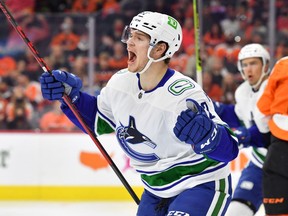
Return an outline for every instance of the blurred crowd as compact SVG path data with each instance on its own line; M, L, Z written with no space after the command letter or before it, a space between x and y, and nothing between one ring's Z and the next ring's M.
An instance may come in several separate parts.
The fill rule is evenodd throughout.
M62 69L80 76L84 82L83 88L89 89L97 95L112 75L118 70L126 67L127 58L125 45L120 41L123 29L130 21L132 17L141 11L148 10L169 14L179 20L183 29L183 45L170 62L172 67L196 80L194 23L192 0L156 0L152 1L134 0L29 0L5 0L6 4L22 29L51 69ZM237 68L237 59L238 53L242 46L248 43L260 43L268 48L268 31L269 1L261 0L202 0L202 13L201 46L201 55L203 71L203 88L212 99L226 103L234 103L234 91L243 80ZM77 130L66 118L59 109L59 102L50 102L43 100L38 79L41 74L42 70L28 48L16 32L7 21L5 16L0 13L0 130L8 130L72 131ZM288 55L288 2L284 0L276 0L276 47L274 55L275 60ZM92 61L94 69L92 80L93 86L88 86L92 79L88 72L89 59L88 54L90 48L95 49L95 57ZM88 21L91 17L95 18L94 47L89 44L89 29Z

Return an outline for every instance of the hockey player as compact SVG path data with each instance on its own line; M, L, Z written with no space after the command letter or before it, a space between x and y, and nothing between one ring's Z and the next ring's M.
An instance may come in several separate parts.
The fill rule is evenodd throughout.
M212 102L198 85L191 79L168 67L169 60L181 45L182 33L180 23L170 16L154 12L142 12L134 17L129 25L123 32L122 42L127 43L128 59L128 68L121 70L113 76L97 97L92 96L80 90L82 85L81 80L76 76L64 71L52 70L53 77L48 73L42 74L40 81L44 98L51 100L58 100L62 101L61 109L77 125L81 127L69 108L62 100L64 92L69 96L90 129L95 132L97 136L115 131L119 144L130 159L131 166L135 168L140 175L145 189L138 208L137 216L145 216L184 215L188 216L197 215L224 215L230 202L231 191L231 178L229 168L229 162L238 156L238 145L236 137L231 132L226 123L221 120L215 112Z
M263 167L263 193L264 199L263 199L266 215L275 215L288 216L288 92L288 57L284 57L276 63L268 80L268 82L263 94L258 101L255 115L255 119L260 131L264 134L271 132L271 143L268 148L268 152Z
M265 147L266 143L269 143L269 140L259 132L258 127L255 123L254 118L257 101L262 94L267 83L267 79L269 75L269 66L270 56L266 49L261 44L248 44L241 49L238 56L238 68L242 76L245 81L236 89L235 94L236 105L227 105L215 103L216 111L219 115L229 126L234 128L234 132L238 138L240 146L245 147L253 146L252 151L251 158L248 164L242 172L233 195L232 201L227 211L227 216L252 216L257 212L262 203L263 196L262 191L262 168L267 150Z

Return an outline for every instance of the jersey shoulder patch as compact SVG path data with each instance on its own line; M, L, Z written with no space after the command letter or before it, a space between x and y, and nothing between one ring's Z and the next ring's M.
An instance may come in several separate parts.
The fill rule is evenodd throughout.
M168 90L171 94L176 95L174 96L180 95L187 90L195 88L195 86L191 81L191 80L185 78L181 78L176 80L168 86Z

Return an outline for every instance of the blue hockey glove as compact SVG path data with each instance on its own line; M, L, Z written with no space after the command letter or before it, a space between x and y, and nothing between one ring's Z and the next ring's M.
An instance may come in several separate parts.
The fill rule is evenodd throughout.
M237 137L238 138L239 148L244 148L252 146L257 147L262 147L264 146L264 142L263 138L256 125L252 125L248 130L247 128L243 126L235 128L232 128L232 129L234 133Z
M245 148L251 146L251 137L249 132L247 128L243 126L242 127L232 128L232 129L238 140L239 146L239 148Z
M75 103L79 98L79 92L82 87L82 82L80 78L70 73L64 71L58 70L52 70L52 75L47 72L43 73L40 77L39 81L40 81L43 98L50 100L58 100L62 101L62 98L65 92L71 99L72 103Z
M188 109L184 111L178 116L176 124L174 128L174 132L177 138L182 141L192 145L193 149L194 149L195 153L200 154L208 153L212 151L217 147L219 143L219 139L221 131L218 133L218 128L216 124L208 117L204 109L194 100L188 98L187 103Z

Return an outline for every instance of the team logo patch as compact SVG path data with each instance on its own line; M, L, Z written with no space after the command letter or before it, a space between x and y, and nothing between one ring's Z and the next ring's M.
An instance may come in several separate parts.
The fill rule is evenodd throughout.
M169 25L175 29L177 29L178 22L173 18L169 16L168 17L168 25Z
M153 153L144 153L138 152L131 147L134 145L147 145L150 149L155 149L157 145L150 139L139 131L136 126L135 118L132 116L129 117L129 122L128 126L125 126L121 124L121 126L116 129L116 135L120 145L123 149L128 155L136 160L144 162L154 162L159 160L159 157Z
M191 89L195 87L195 86L190 80L186 79L180 79L173 82L173 83L169 85L168 90L168 91L174 95L180 95L185 91L189 89Z

